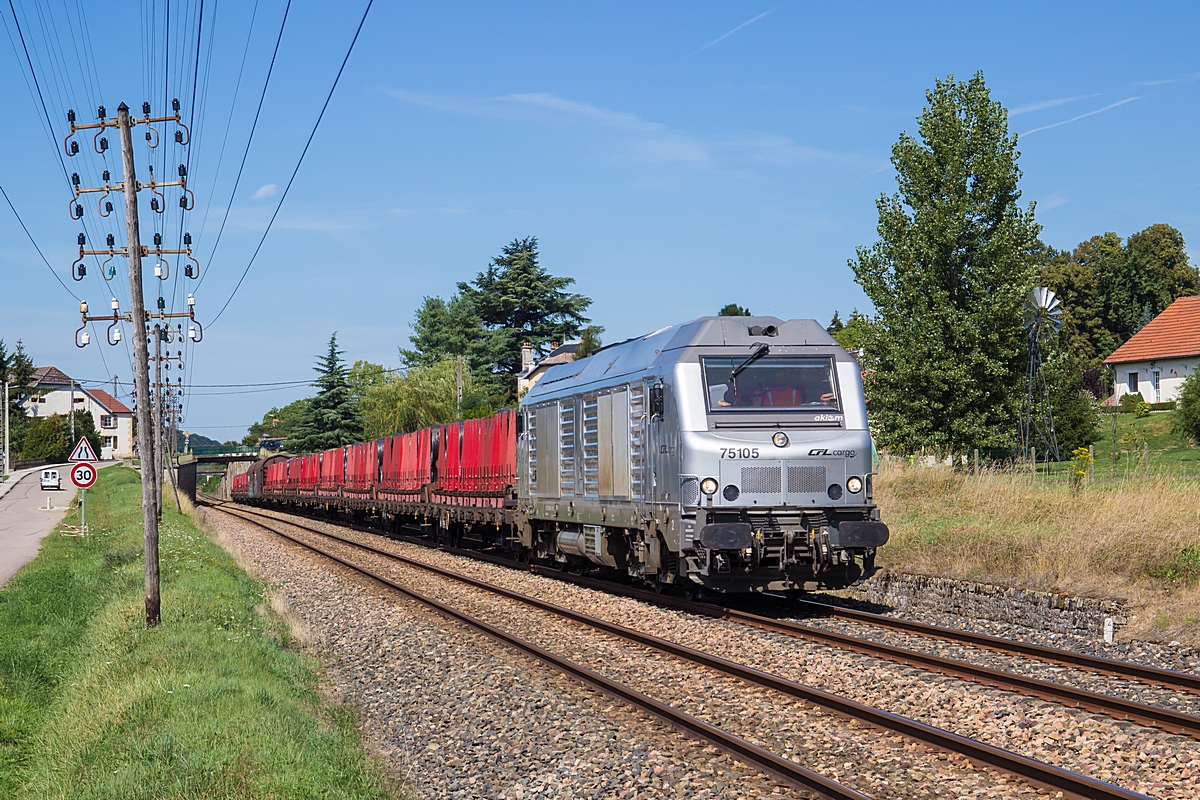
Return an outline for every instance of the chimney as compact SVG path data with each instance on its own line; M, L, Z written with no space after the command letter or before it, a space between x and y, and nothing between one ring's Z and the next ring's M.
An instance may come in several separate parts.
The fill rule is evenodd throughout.
M532 345L526 341L521 348L521 362L522 372L528 372L534 365L534 353Z

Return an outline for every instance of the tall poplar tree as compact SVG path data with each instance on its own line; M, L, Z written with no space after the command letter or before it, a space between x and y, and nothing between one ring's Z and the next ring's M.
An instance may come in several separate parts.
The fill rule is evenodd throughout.
M1028 350L1019 312L1031 286L1040 228L1034 221L1034 204L1020 208L1017 136L1008 132L1007 112L999 102L992 102L981 71L967 81L938 80L918 120L919 139L903 133L891 152L900 192L877 200L879 240L870 248L860 247L850 265L877 312L877 321L867 329L864 340L870 413L881 444L909 452L922 448L962 452L975 447L1005 447L1014 443L1017 411Z

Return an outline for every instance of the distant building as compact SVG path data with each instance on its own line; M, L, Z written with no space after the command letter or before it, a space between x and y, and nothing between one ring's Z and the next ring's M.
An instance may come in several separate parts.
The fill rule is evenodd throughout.
M105 460L131 458L133 454L133 411L107 392L99 389L83 389L54 366L36 368L31 381L33 393L21 404L27 415L34 417L44 417L56 414L68 416L72 408L72 385L74 397L74 408L76 412L91 411L103 444L100 457Z
M576 352L581 343L579 340L561 345L553 342L551 351L542 360L534 362L535 352L531 344L525 343L522 347L522 369L518 376L518 392L523 393L536 384L546 370L554 364L574 362Z
M1140 393L1146 402L1153 403L1175 400L1179 395L1183 381L1200 366L1200 296L1180 297L1108 357L1104 363L1113 369L1115 388L1112 402L1118 403L1123 395Z

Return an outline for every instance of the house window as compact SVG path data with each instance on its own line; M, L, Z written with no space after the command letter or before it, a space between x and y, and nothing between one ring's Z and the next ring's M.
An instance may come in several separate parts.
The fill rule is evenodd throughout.
M1151 390L1152 398L1151 402L1161 402L1160 391L1161 370L1151 370Z
M113 447L113 437L106 436L103 439L103 447Z
M115 416L109 415L102 415L100 418L100 427L106 429L112 429L117 427Z
M82 397L78 397L74 398L74 403L82 403L86 400Z
M1138 372L1129 372L1127 375L1127 384L1128 392L1132 394L1138 391Z

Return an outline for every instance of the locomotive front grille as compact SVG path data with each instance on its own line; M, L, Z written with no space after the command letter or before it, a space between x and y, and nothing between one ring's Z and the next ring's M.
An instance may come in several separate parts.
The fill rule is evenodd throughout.
M788 493L822 493L826 491L827 477L825 466L788 466Z
M741 492L748 494L764 494L781 492L782 484L782 472L780 466L768 467L747 466L741 468Z
M698 506L700 502L699 478L695 476L681 476L680 497L681 504L685 506Z

